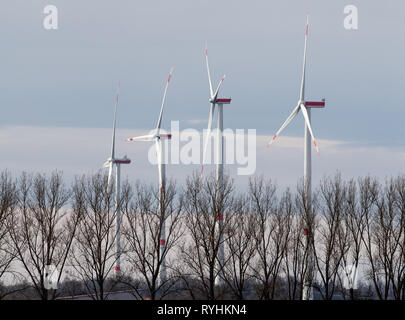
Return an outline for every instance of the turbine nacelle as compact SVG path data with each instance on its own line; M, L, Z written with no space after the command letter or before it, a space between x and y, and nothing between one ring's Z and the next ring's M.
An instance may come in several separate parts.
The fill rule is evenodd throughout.
M109 159L104 163L102 167L104 168L108 167L112 164L130 164L131 162L131 160L125 156L121 159L114 158L116 159Z
M304 105L308 108L324 108L326 103L325 99L320 100L322 101L308 101L304 102Z
M217 98L215 99L210 99L209 102L213 104L230 104L232 99L230 98Z
M114 159L113 162L115 164L130 164L131 162L131 161L126 155L121 159Z
M170 139L172 138L172 134L170 133L166 133L168 134L161 134L158 136L156 136L160 139Z
M325 107L326 103L325 98L324 98L320 101L311 101L299 100L297 104L299 105L303 105L308 108L321 108Z

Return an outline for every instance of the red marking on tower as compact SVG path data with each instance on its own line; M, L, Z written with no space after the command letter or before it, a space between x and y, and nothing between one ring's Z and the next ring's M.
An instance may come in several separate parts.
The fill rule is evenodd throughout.
M306 26L306 35L308 35L308 23Z
M218 221L222 221L223 219L223 215L222 214L218 214L216 217L217 222Z
M308 229L304 229L304 234L306 237L309 233Z
M116 271L120 271L120 267L116 266L115 266L114 270Z
M166 242L165 239L160 239L160 245L163 246L164 246Z

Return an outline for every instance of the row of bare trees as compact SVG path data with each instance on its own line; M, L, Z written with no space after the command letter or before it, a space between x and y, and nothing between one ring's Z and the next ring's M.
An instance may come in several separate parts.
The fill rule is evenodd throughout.
M0 174L0 298L33 298L46 300L71 295L86 294L95 299L106 299L114 291L125 291L140 299L287 299L296 300L302 298L304 280L311 274L311 286L319 299L405 299L405 176L400 176L381 182L371 177L343 180L340 174L323 178L311 198L311 206L307 205L303 182L298 183L295 190L281 190L270 180L259 177L252 178L246 191L242 193L236 191L232 180L227 176L219 187L213 175L201 180L197 174L190 176L182 187L172 182L167 184L161 205L157 187L138 182L134 185L124 181L118 205L114 199L113 188L107 188L106 176L101 173L77 178L70 187L66 185L60 172L54 172L51 176L23 174L14 180L6 170ZM121 215L121 270L115 271L117 204ZM164 259L167 267L167 277L163 283L159 276ZM225 247L225 261L222 266L218 255L223 240ZM165 246L161 246L162 225L166 226ZM306 263L310 251L312 264Z

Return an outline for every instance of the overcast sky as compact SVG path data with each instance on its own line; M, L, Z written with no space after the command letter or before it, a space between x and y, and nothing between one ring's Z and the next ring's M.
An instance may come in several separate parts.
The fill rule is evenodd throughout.
M312 112L313 129L321 147L321 157L313 156L314 180L340 169L345 177L369 174L383 177L405 171L404 119L405 115L403 94L405 86L404 0L320 1L161 0L157 1L109 0L2 0L0 15L0 105L2 109L0 132L1 169L7 168L16 173L26 170L48 172L56 168L63 170L69 179L75 175L96 171L109 155L113 105L117 82L122 81L118 120L117 155L126 154L135 162L122 172L133 179L156 181L158 170L147 162L147 145L126 144L123 140L129 135L147 132L155 126L165 83L170 66L175 63L176 68L168 94L163 126L169 128L171 120L180 120L180 128L205 128L209 110L209 92L203 52L206 40L209 48L211 72L215 85L223 73L228 73L220 94L232 97L232 104L225 107L224 127L235 129L256 129L259 136L257 142L257 173L276 179L282 185L293 184L302 175L304 122L301 113L284 132L284 137L271 149L265 149L266 136L272 136L292 110L298 100L304 39L306 12L310 9L310 32L308 45L307 100L326 98L327 108ZM59 9L59 29L50 31L43 28L43 8L50 3ZM349 4L356 5L359 13L359 29L355 31L343 28L344 7ZM169 166L166 174L181 179L199 166ZM242 185L247 179L235 177Z

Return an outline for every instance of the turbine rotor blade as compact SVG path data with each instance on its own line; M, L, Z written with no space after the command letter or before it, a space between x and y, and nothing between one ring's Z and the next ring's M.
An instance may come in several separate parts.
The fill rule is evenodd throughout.
M204 168L204 164L207 150L208 144L210 138L212 126L214 112L215 110L215 104L213 103L211 103L210 112L209 116L207 132L206 139L203 152L202 166L201 171L201 176L202 178Z
M298 113L300 109L300 105L297 105L289 116L286 120L281 127L269 142L268 141L267 147L269 147L276 139L282 131L292 120L297 114Z
M226 76L226 74L224 74L219 83L216 90L214 95L213 98L214 99L216 99L220 88Z
M162 117L163 113L164 105L165 103L168 86L170 82L171 78L173 74L174 68L174 66L172 66L170 70L169 74L164 91L164 93L161 106L160 112L157 124L157 136L159 133L159 129L160 131Z
M155 135L143 135L145 136L140 136L128 138L126 140L127 142L140 141L153 141L153 140L155 137Z
M107 160L102 166L102 168L105 168L111 165L109 164L113 161L111 160Z
M118 81L118 86L116 96L115 106L114 115L113 129L112 140L111 158L112 159L114 159L115 153L115 138L116 124L116 120L117 110L119 98L120 85L120 81Z
M214 97L213 89L211 79L209 66L208 55L207 43L206 42L205 52L206 64L208 76L209 85L210 93L210 98L213 99Z
M302 77L300 93L300 100L304 100L305 92L305 82L306 64L307 45L307 41L309 29L309 12L307 16L306 29L305 38L304 51L303 66Z
M319 149L317 145L316 140L313 133L309 119L309 117L305 106L303 104L300 105L306 124L312 138L314 145L315 149L316 148L318 155L320 154Z

